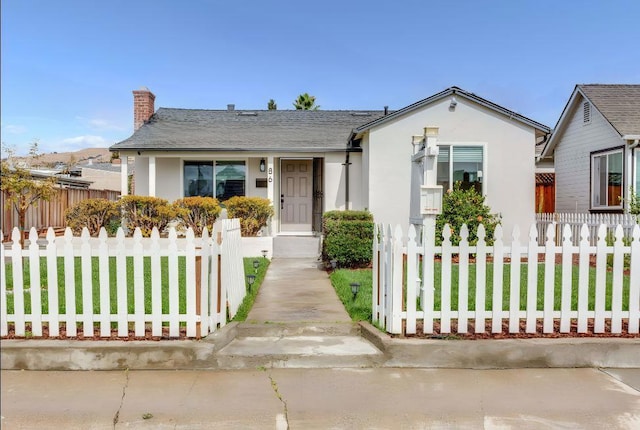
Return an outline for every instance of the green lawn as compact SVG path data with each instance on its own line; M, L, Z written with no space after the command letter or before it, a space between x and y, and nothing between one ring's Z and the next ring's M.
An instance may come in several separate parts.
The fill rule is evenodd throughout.
M186 312L186 257L178 257L179 313ZM161 257L161 279L162 313L169 313L169 302L168 257ZM270 261L261 257L257 258L244 258L245 274L254 273L253 260L258 260L260 264L252 292L257 292ZM58 257L58 311L62 314L66 312L65 293L65 275L63 257ZM144 284L145 312L151 314L151 259L146 256L143 260L144 268ZM98 257L93 257L92 264L93 312L97 314L100 310L100 298ZM109 258L110 305L111 314L115 314L117 310L116 281L116 257ZM128 313L134 313L135 306L133 272L133 257L127 257L127 295ZM81 257L75 257L74 272L76 299L76 309L78 314L83 312L81 275ZM48 292L46 288L48 281L47 277L46 258L40 258L40 284L43 288L41 293L43 313L49 313ZM5 268L7 291L14 291L12 266L9 262ZM30 288L29 259L24 259L23 275L24 279L24 288ZM244 312L245 317L255 297L255 293L251 299L249 293L238 313ZM31 313L31 294L28 290L25 294L25 313ZM14 294L7 294L7 307L10 314L14 312Z
M372 275L371 269L354 270L340 269L333 272L330 277L333 285L337 293L353 320L370 320L371 314ZM468 306L469 310L475 310L476 272L476 264L469 264L469 289ZM492 309L493 299L493 265L487 265L486 282L485 307L488 311ZM510 297L510 265L504 265L503 281L502 306L503 310L508 310ZM525 311L527 300L527 278L528 268L523 264L520 268L520 309ZM562 265L555 265L555 271L554 306L555 310L560 310L562 271ZM441 310L441 293L439 288L441 281L442 267L440 263L436 261L434 278L436 287L434 295L435 310ZM458 265L452 267L451 310L458 310ZM544 291L544 264L538 264L537 309L543 309ZM571 308L576 311L578 296L578 266L572 266L572 301ZM593 311L595 300L595 268L589 268L589 309ZM605 306L610 310L612 294L612 273L608 272L605 293ZM623 276L623 310L629 310L629 276ZM350 282L361 282L361 288L355 301L353 301L350 286Z

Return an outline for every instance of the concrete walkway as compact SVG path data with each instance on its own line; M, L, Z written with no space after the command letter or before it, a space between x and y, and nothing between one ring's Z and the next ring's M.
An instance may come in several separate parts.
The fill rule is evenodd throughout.
M226 368L248 368L265 367L270 368L293 367L301 368L320 367L359 367L375 364L384 356L375 346L360 335L360 326L352 321L334 290L327 273L320 268L317 259L296 259L274 258L271 263L246 322L238 325L236 337L216 354L218 366Z

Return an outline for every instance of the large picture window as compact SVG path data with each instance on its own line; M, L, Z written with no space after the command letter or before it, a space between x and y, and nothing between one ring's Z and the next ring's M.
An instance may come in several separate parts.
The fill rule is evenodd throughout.
M597 153L591 155L592 199L592 209L622 209L623 183L623 149Z
M191 197L198 196L205 197L213 197L213 161L184 161L184 197Z
M478 193L482 194L484 152L482 146L476 145L472 146L454 145L439 145L439 154L437 160L437 183L443 186L444 190L452 189L455 182L460 182L463 189L467 189L474 188Z
M244 161L216 161L215 166L215 176L216 186L215 195L218 200L223 201L235 196L245 196L246 168Z

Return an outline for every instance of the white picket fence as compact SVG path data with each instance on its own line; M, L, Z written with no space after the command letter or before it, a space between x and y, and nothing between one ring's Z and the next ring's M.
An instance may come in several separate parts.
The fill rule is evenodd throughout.
M597 239L597 233L600 225L606 225L608 238L613 238L615 229L617 225L621 225L623 229L623 234L626 239L630 240L634 225L638 224L639 220L638 216L630 214L588 213L536 213L536 224L538 232L538 243L543 246L547 238L545 237L548 225L553 225L556 230L556 237L559 241L562 236L561 232L565 225L569 225L572 234L573 244L577 246L580 238L580 231L583 225L587 225L589 230L590 244L595 246Z
M413 225L409 227L408 238L404 238L401 228L376 228L373 253L373 322L394 334L416 334L419 321L425 334L468 333L470 322L475 333L502 333L504 319L508 320L508 333L521 333L521 323L525 324L525 333L536 333L541 322L543 333L569 333L577 322L577 332L620 333L625 323L629 333L639 333L640 315L640 225L633 226L630 245L624 243L622 225L615 228L613 245L607 245L607 226L598 227L596 246L590 245L588 225L582 225L578 246L573 245L571 227L564 225L560 246L556 246L555 225L548 226L544 246L538 246L538 231L533 224L527 238L521 239L519 229L514 229L511 244L504 244L502 226L496 227L493 246L486 245L484 225L477 230L478 242L473 247L468 243L469 232L465 225L461 230L460 246L452 246L450 228L446 225L441 246L422 246ZM595 256L595 276L590 275L590 256ZM439 264L440 282L436 284L435 269ZM521 303L522 284L527 298ZM574 271L574 257L577 257L577 277ZM508 293L508 300L503 304L503 293ZM559 267L555 264L558 255L561 262ZM493 269L488 283L488 269ZM475 276L471 276L472 259ZM503 275L509 270L508 281ZM556 283L556 271L561 273ZM470 307L470 298L476 304ZM491 329L485 329L488 321Z
M0 247L0 331L2 336L7 336L11 325L16 337L25 337L28 328L32 337L43 337L43 327L47 328L49 337L58 337L62 332L68 337L76 337L80 325L84 337L93 337L97 330L99 337L112 337L112 327L117 337L129 337L131 326L135 337L143 337L149 328L152 336L180 337L181 326L186 330L186 337L195 338L205 336L226 324L228 314L233 318L245 295L244 265L240 247L240 224L238 219L217 221L211 237L205 229L201 238L195 238L192 229L188 230L184 239L178 239L175 229L169 229L168 238L161 238L156 228L149 238L143 238L138 228L132 238L126 238L120 228L115 238L108 238L105 229L101 230L98 238L91 238L85 227L80 237L74 237L68 227L63 237L56 238L52 227L48 231L44 243L39 243L37 231L32 227L29 236L29 245L22 250L19 242L21 234L16 227L13 231L11 248ZM11 273L12 283L7 285L7 272ZM24 274L28 266L29 279L27 283ZM46 273L46 284L40 283ZM179 281L181 272L185 281Z

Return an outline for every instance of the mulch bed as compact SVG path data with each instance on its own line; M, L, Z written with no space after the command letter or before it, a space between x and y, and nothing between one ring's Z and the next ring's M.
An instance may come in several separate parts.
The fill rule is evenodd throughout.
M577 320L573 319L571 322L570 331L566 333L560 333L560 320L554 320L554 329L553 333L543 333L543 320L537 320L536 333L526 333L526 321L520 320L519 331L516 333L509 333L509 325L508 320L503 320L502 325L502 329L500 333L492 333L491 321L486 321L485 332L476 333L474 321L469 321L468 326L468 333L464 334L457 333L457 322L452 319L451 326L451 333L441 333L440 323L434 320L434 334L423 334L423 321L417 321L417 334L403 335L391 335L395 338L443 339L475 340L488 339L521 339L544 338L640 338L640 334L628 333L628 321L623 319L621 333L615 334L611 332L611 324L609 320L605 320L604 329L605 333L594 333L594 319L588 320L586 333L577 333Z
M149 341L172 340L186 340L191 339L186 336L186 328L181 326L179 337L169 337L169 327L163 327L162 336L152 336L151 327L146 327L144 336L135 336L135 332L133 328L129 329L127 337L118 337L118 333L117 329L112 329L110 337L100 337L98 328L93 333L85 335L83 329L78 327L76 336L67 336L66 329L62 323L59 332L59 336L49 336L49 328L43 324L43 332L41 337L36 337L32 335L32 328L30 324L25 324L26 332L30 335L17 337L15 334L15 328L14 324L9 324L7 336L3 336L2 339L42 339L65 340L90 341Z

